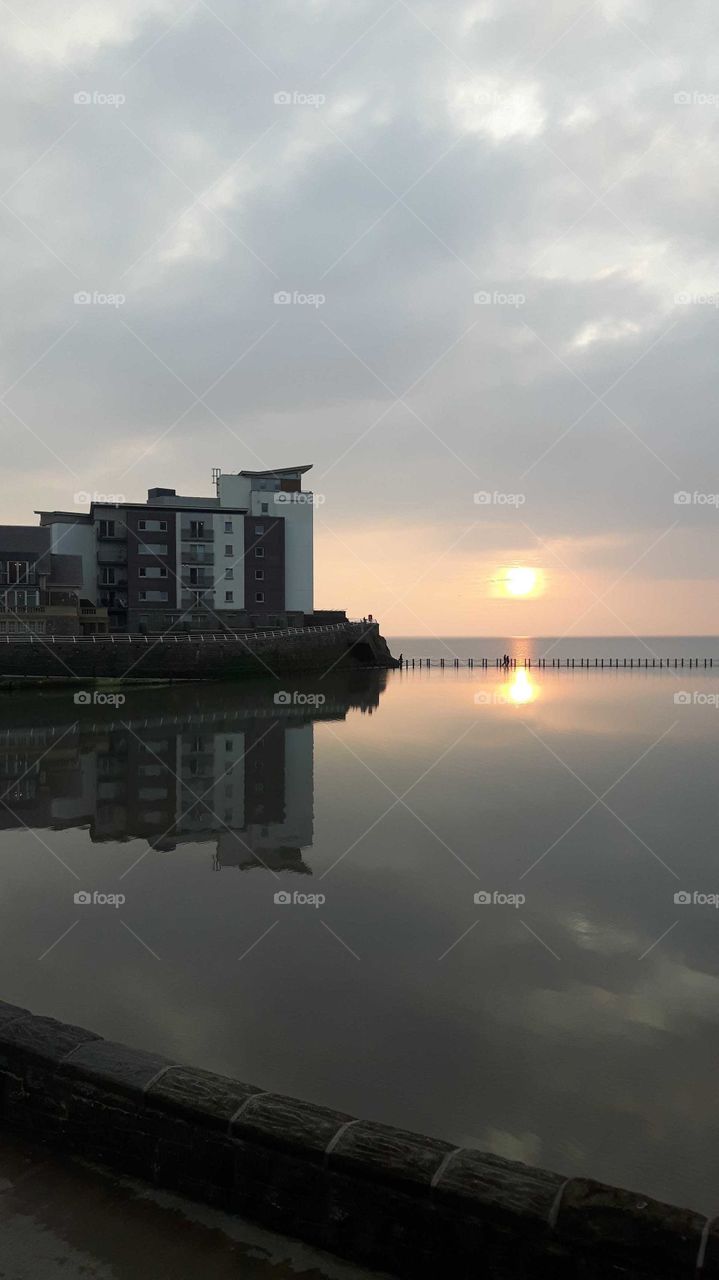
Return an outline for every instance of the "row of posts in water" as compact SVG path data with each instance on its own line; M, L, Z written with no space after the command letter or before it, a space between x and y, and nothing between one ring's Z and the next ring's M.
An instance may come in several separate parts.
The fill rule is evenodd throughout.
M401 657L400 666L407 669L439 667L462 667L487 669L492 667L505 670L513 670L518 667L528 669L562 668L566 669L585 668L600 669L611 668L644 669L713 667L713 658L623 658L565 658L525 658L521 660L512 657L507 661L500 658L493 659L483 658L407 658Z

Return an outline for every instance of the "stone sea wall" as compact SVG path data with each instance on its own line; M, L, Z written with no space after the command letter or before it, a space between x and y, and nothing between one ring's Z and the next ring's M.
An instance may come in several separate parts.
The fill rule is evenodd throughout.
M719 1277L719 1223L639 1195L580 1178L570 1178L337 1112L105 1040L91 1032L0 1003L0 1124L88 1159L227 1210L361 1264L414 1280L482 1280L644 1280Z
M0 677L44 677L230 680L239 677L356 667L361 665L391 667L396 664L376 624L348 623L340 625L234 636L221 634L193 635L95 637L82 639L41 637L33 640L0 637Z

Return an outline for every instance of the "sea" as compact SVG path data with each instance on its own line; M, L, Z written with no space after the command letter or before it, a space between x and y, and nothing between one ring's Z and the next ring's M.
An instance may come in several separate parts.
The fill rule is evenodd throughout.
M719 1054L719 641L716 637L486 638L389 637L393 653L432 662L396 670L328 671L295 678L122 690L123 702L98 689L82 704L71 689L4 693L0 698L0 998L182 1061L361 1116L573 1175L593 1177L708 1213L715 1213L719 1119L715 1070ZM524 659L576 659L576 668L526 668ZM579 666L579 662L631 658L628 667ZM491 665L505 652L518 662L509 671Z

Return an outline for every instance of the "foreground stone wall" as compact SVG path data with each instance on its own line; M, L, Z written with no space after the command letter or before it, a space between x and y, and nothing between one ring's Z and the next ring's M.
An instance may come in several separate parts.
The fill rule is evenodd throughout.
M415 1280L550 1280L654 1280L658 1277L719 1277L719 1226L690 1211L584 1179L564 1179L558 1175L306 1103L105 1040L88 1031L0 1003L0 1123L65 1150L217 1206L360 1263Z
M99 637L74 643L71 638L53 643L48 636L35 641L0 641L0 676L101 678L204 679L228 680L238 677L334 669L362 665L397 666L375 624L348 623L335 629L269 633L265 638L234 638L221 635L195 636Z

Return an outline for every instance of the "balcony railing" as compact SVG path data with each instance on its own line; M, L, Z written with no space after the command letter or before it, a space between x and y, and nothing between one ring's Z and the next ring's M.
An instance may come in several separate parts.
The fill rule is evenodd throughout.
M190 526L184 527L181 527L181 540L189 542L210 542L214 541L214 531L210 528L206 527L201 531L193 531Z
M182 547L181 557L183 564L201 567L202 565L210 566L214 565L214 550L204 551L204 545L200 544L196 546L191 544L189 547Z

